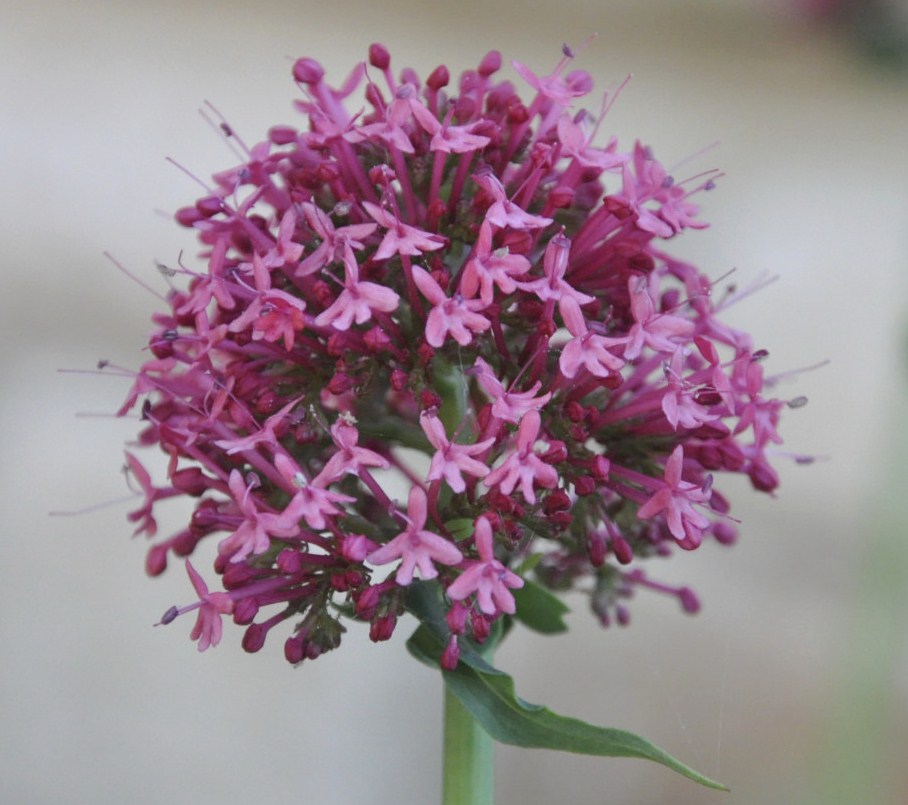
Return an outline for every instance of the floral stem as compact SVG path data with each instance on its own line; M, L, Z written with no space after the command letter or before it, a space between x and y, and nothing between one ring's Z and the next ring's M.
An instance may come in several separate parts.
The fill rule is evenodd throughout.
M494 798L494 741L446 686L444 703L443 790L443 805L492 805Z

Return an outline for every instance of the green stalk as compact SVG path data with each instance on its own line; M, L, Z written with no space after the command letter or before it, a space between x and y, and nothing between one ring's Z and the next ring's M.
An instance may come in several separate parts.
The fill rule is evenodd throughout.
M443 805L494 805L494 741L445 685L443 767Z
M443 805L494 805L494 741L446 686L444 704L443 791ZM468 383L459 367L452 366L436 355L433 365L433 378L436 391L443 400L439 415L451 439L458 428L463 429L469 406ZM487 644L486 651L490 652L493 647Z

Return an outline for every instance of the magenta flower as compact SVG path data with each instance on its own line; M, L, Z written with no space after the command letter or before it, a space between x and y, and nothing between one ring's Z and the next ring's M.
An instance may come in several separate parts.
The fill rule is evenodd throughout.
M515 62L521 88L498 75L502 57L494 52L458 79L441 66L423 81L413 70L392 71L388 52L377 44L337 87L330 86L321 65L306 57L293 64L300 124L277 126L248 148L225 122L222 130L244 159L214 177L204 196L175 215L197 242L198 262L175 258L167 277L166 309L154 316L145 362L134 371L109 366L131 385L119 413L137 412L140 431L125 460L140 502L128 516L152 542L146 566L153 575L163 572L169 559L209 549L225 592L212 592L188 563L195 603L170 610L163 623L198 608L193 637L202 649L219 642L223 614L245 629L243 647L258 652L273 629L282 634L284 656L295 664L338 647L346 619L368 622L371 639L386 640L421 590L432 588L451 633L441 661L452 667L462 660L462 640L484 641L497 618L521 618L518 567L529 585L584 592L600 623L628 622L627 600L637 589L672 594L690 612L693 593L649 578L636 564L712 538L725 545L734 540L728 501L712 484L731 472L747 476L758 491L772 492L779 484L774 462L784 401L772 397L755 341L720 318L730 298L714 301L711 278L669 254L672 239L703 226L694 200L714 182L670 176L646 145L597 136L612 100L591 98L591 76L573 69L570 49L547 74ZM178 497L193 507L187 521L171 535L157 535L157 506ZM160 449L167 467L156 480L138 459L140 447ZM403 488L409 500L406 513L393 501ZM595 121L582 106L602 109Z
M200 652L219 643L222 636L222 615L230 615L233 611L233 601L227 593L221 592L211 593L202 578L187 559L185 565L192 584L199 598L197 620L190 634L190 639L198 641L198 648Z
M461 445L448 440L444 426L440 419L431 412L423 412L420 418L420 424L430 443L435 450L427 478L428 481L445 480L454 492L461 493L466 489L463 472L478 478L484 478L491 471L487 465L473 457L483 454L495 443L495 439L491 438L472 445Z
M458 293L452 298L448 298L429 273L415 265L412 269L414 282L420 291L433 306L426 321L426 341L433 347L441 347L449 334L461 346L467 346L473 339L473 335L484 332L490 328L491 322L479 312L488 306L480 299L466 299Z
M503 494L510 495L518 485L526 502L532 504L536 503L535 484L551 490L557 486L559 477L557 472L551 465L544 463L534 451L534 446L539 437L541 419L538 411L532 410L523 415L518 429L516 449L508 455L503 464L495 468L485 477L484 484L490 488L498 486Z
M426 252L434 251L443 247L444 243L443 239L438 236L404 223L377 205L367 201L363 201L363 209L377 222L387 230L375 254L375 259L386 259L396 254L410 256L418 256Z
M696 484L681 480L684 457L683 447L678 444L665 464L664 482L658 490L638 511L638 517L646 520L663 513L669 530L682 547L693 548L700 544L703 531L711 524L708 519L694 508L694 504L704 503L710 499L710 492Z
M487 306L492 302L496 285L504 295L513 293L518 287L513 277L523 275L530 270L531 264L525 256L518 254L510 254L507 247L492 252L492 228L487 219L480 226L479 234L470 257L466 264L461 283L462 291L467 298L473 297L478 289L482 302Z
M424 528L427 518L427 500L425 492L419 486L413 486L409 492L407 522L406 529L389 542L367 556L365 560L374 565L383 565L401 558L401 563L395 575L397 584L405 586L412 582L414 570L419 569L421 578L425 580L435 578L439 575L434 563L446 565L455 565L461 562L463 557L459 549L448 539Z
M260 509L261 504L244 482L240 473L236 470L232 470L228 482L229 489L242 516L235 531L218 545L219 553L228 557L231 562L240 562L252 554L260 554L266 552L271 546L271 537L294 537L299 531L300 513L294 505L280 514Z
M466 570L449 585L447 595L454 601L461 601L474 594L480 610L487 616L495 618L502 613L515 614L516 604L510 590L524 587L524 581L495 558L493 552L493 537L491 525L485 516L480 516L475 523L474 540L479 556L479 560L470 562Z
M543 385L538 380L530 389L520 392L506 390L496 374L492 369L482 358L478 358L473 369L479 385L493 401L491 411L494 416L504 421L518 424L527 412L541 409L551 398L551 393L547 393L538 397L536 396Z
M355 426L343 418L339 418L331 428L331 435L338 450L331 457L320 474L327 479L327 483L331 483L346 474L357 475L361 467L367 468L371 467L386 469L390 466L388 460L374 451L358 446L359 432Z
M348 243L344 250L345 278L343 290L333 304L315 318L314 324L319 327L333 326L337 330L348 330L353 323L361 324L371 319L375 311L390 312L397 308L400 297L392 290L372 282L360 281L358 264Z

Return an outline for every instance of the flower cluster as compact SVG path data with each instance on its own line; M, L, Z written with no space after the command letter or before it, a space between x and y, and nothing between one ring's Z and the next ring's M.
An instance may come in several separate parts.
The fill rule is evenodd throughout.
M409 69L394 77L387 50L376 44L339 88L328 86L319 63L304 57L293 65L306 129L278 126L251 149L223 122L223 134L244 152L244 163L216 175L205 196L175 216L201 240L205 271L168 267L170 311L156 316L148 360L137 373L121 414L139 405L143 427L138 444L159 447L169 458L166 483L158 487L132 452L127 466L143 492L136 533L156 535L155 504L183 495L196 500L188 526L150 548L146 569L159 575L171 554L186 558L208 536L219 536L214 569L224 588L213 593L187 558L186 566L198 600L165 613L163 623L194 610L200 651L219 642L224 614L245 627L243 646L257 652L273 628L283 625L286 658L295 664L338 646L346 617L369 622L374 641L391 636L413 579L435 579L444 592L452 641L441 662L456 665L458 635L482 640L496 619L516 613L524 583L586 591L602 624L628 621L624 600L638 587L672 593L687 612L699 607L693 592L652 581L638 565L644 559L735 537L725 498L712 486L714 471L745 473L758 490L772 491L778 478L766 458L784 402L764 395L762 351L716 316L730 299L715 300L711 283L696 268L665 253L662 244L689 228L702 228L692 196L713 188L713 172L679 182L644 145L593 144L611 97L595 116L575 106L593 87L587 72L569 70L570 50L548 76L515 62L514 69L531 88L528 104L499 73L501 57L493 51L453 87L443 65L422 81ZM364 87L362 107L348 100Z

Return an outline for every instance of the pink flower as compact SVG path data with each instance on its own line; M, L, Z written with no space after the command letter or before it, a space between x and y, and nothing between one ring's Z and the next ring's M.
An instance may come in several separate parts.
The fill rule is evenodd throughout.
M480 516L475 522L474 541L479 554L479 560L470 562L467 568L446 590L448 597L455 601L461 601L474 593L480 610L489 617L497 617L500 613L511 614L516 613L516 603L509 589L517 589L524 586L524 581L494 557L492 528L486 516Z
M673 354L680 343L690 338L693 334L695 327L693 322L678 316L666 313L660 314L656 312L655 304L649 290L650 281L645 277L631 277L628 282L631 308L635 323L630 329L624 353L625 360L633 360L639 356L645 345L658 352Z
M513 277L524 275L530 268L530 261L521 254L510 254L507 248L491 251L492 229L487 219L481 223L479 234L470 257L466 264L461 282L461 290L467 298L474 297L478 289L483 303L488 306L493 301L495 285L499 288L503 294L512 294L518 287Z
M274 247L268 251L262 259L264 266L268 268L282 268L288 265L292 265L298 262L303 251L303 246L294 240L297 218L296 210L292 207L288 207L281 220L279 228L277 241Z
M710 525L710 521L693 507L695 503L704 503L710 499L710 492L692 483L682 480L684 453L682 446L678 444L665 464L663 485L638 510L638 518L649 519L663 513L670 532L682 548L696 548L700 543L703 531Z
M300 514L296 506L290 506L280 514L260 510L258 501L252 494L244 482L241 473L235 469L230 472L228 485L235 502L243 517L241 523L230 536L221 541L218 547L219 554L228 556L231 562L239 562L251 555L265 553L271 546L271 537L292 537L298 534Z
M359 280L359 268L350 246L346 243L344 251L345 274L344 289L331 306L317 316L314 323L319 327L332 326L338 330L344 331L349 329L353 323L361 324L372 318L373 311L390 312L397 308L400 298L393 290L375 283Z
M668 388L662 396L662 409L673 429L677 430L679 426L683 428L694 429L708 422L714 421L717 417L713 415L703 406L697 403L691 390L681 377L683 356L682 349L678 348L672 357L671 362L665 373L668 384Z
M236 453L255 449L258 445L263 444L274 450L277 446L277 438L274 431L284 424L291 410L297 406L300 401L300 397L296 397L267 419L262 427L243 437L216 440L215 444L219 447L224 449L227 455L232 455Z
M485 303L477 299L465 299L458 293L452 298L447 298L441 288L428 272L417 266L412 266L413 281L422 294L432 303L433 307L428 316L425 333L427 342L432 346L437 348L442 346L448 334L461 346L466 346L472 341L474 333L481 333L489 329L492 323L478 312L486 307Z
M277 453L275 457L275 467L291 487L297 490L287 508L303 519L310 528L321 531L327 527L326 517L333 517L344 514L337 504L355 503L357 498L330 491L326 488L329 476L322 473L310 482L306 478L298 464L283 453Z
M551 398L551 391L538 397L534 396L541 390L541 383L537 381L527 391L521 392L507 391L494 373L491 367L481 358L477 358L476 362L472 371L481 387L489 396L492 400L492 414L499 419L514 424L518 424L527 412L541 409Z
M629 160L625 154L617 153L613 150L617 143L613 140L605 150L591 146L591 141L595 134L595 129L588 134L584 131L584 119L581 112L580 119L572 118L567 114L563 114L558 120L557 129L564 153L576 159L578 163L586 167L592 167L602 170L612 170L625 164Z
M227 326L227 331L234 333L244 331L252 324L252 339L273 342L283 338L285 347L289 351L294 347L295 333L303 329L305 322L303 315L306 306L305 302L290 294L279 290L272 289L270 274L262 259L256 253L253 257L253 266L255 285L258 294L250 306Z
M445 153L466 153L484 148L490 141L489 137L472 133L476 125L454 126L448 125L453 112L449 112L443 124L422 104L411 98L411 110L417 121L432 137L429 147L431 151L439 151Z
M462 493L467 487L461 473L465 473L482 479L490 472L489 467L474 457L483 454L495 443L495 439L491 438L472 445L461 445L448 440L443 423L434 413L423 412L420 417L420 424L430 443L435 449L427 479L431 481L444 479L455 493Z
M192 584L199 597L197 620L190 634L190 639L198 641L198 650L201 652L218 644L222 636L222 615L231 614L234 608L234 602L226 592L217 592L211 593L203 579L187 559L185 563L186 569Z
M550 489L557 487L559 476L554 467L543 462L532 450L538 438L541 422L540 414L533 409L525 414L520 423L518 430L516 450L509 454L504 463L490 472L484 479L484 484L490 488L498 486L503 494L510 495L519 484L524 499L531 504L536 504L534 484Z
M325 266L334 262L343 260L347 249L360 250L364 248L362 240L372 234L378 226L374 223L350 225L336 229L328 215L309 201L301 205L309 226L321 241L314 251L300 262L294 274L299 277L310 275L320 270Z
M569 259L570 241L561 234L553 236L545 251L543 270L545 276L541 279L518 283L519 288L534 293L542 301L554 300L559 302L559 308L564 319L565 315L561 307L568 298L580 306L595 301L595 297L579 292L564 279Z
M435 234L424 231L404 223L377 205L364 200L362 204L367 213L380 225L386 229L385 235L373 257L377 260L384 260L396 255L417 256L423 253L438 250L444 246L444 239Z
M572 58L571 54L566 53L550 74L540 77L524 64L518 61L511 62L515 69L526 82L543 96L551 101L558 107L568 107L574 98L583 96L589 92L591 81L589 74L583 71L574 71L563 78L562 73Z
M475 182L487 192L493 201L486 213L485 218L490 224L500 229L508 227L517 230L530 230L545 227L552 223L551 218L528 213L517 204L509 200L503 185L497 177L490 172L484 171L473 175Z
M331 427L330 432L335 444L339 448L329 460L320 475L324 477L326 484L332 483L346 474L356 475L362 467L375 467L386 470L390 465L386 459L374 451L358 446L359 430L342 416Z
M624 365L624 361L609 351L610 348L624 343L624 339L601 336L589 332L581 310L575 299L566 297L561 306L561 311L565 321L565 325L573 337L563 348L559 360L559 366L565 377L574 378L581 369L585 369L593 375L599 377L606 377L619 371Z
M367 556L365 560L374 565L382 565L399 559L403 560L395 575L398 585L407 586L412 582L415 568L419 570L421 578L425 580L436 578L438 573L434 563L446 565L455 565L462 561L463 557L460 551L452 542L437 534L424 529L427 517L427 500L425 492L419 486L413 486L409 494L408 503L408 524L405 530L389 542Z

